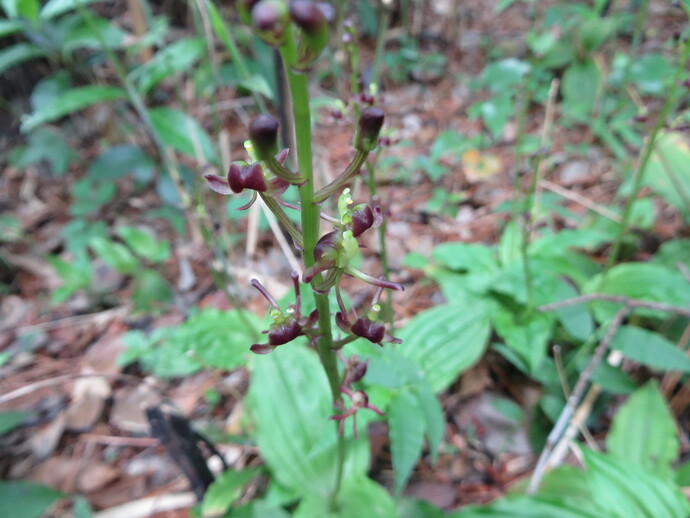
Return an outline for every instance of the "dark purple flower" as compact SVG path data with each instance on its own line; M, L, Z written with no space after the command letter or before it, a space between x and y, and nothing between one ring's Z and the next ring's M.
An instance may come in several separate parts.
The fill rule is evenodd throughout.
M235 162L230 165L227 178L229 186L234 193L241 193L245 188L251 190L262 192L267 192L267 186L264 177L262 168L259 163L247 164L242 165L241 163Z

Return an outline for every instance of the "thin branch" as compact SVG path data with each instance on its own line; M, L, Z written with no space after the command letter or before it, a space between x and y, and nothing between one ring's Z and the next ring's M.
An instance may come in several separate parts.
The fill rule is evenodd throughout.
M619 224L622 220L621 216L602 205L595 202L576 192L568 190L554 183L544 179L539 181L539 186L573 202L577 203L590 210Z
M550 311L573 305L596 301L613 302L624 304L629 309L641 308L662 311L690 318L690 309L663 303L629 298L624 296L598 293L583 295L553 303L541 306L537 309L542 312Z
M631 307L626 305L615 314L609 326L605 335L597 347L589 363L580 375L575 386L554 426L547 439L546 445L540 456L527 489L527 494L534 494L540 486L543 476L552 464L552 456L556 446L571 422L574 415L591 377L596 368L600 363L611 342L621 326L625 318L631 312Z

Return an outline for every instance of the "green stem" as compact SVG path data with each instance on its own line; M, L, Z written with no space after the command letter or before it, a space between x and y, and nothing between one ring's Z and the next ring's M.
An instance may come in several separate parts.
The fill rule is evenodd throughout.
M308 76L292 70L290 65L296 61L296 47L292 34L288 31L287 43L280 48L286 70L290 93L295 130L298 167L300 174L306 178L306 182L299 187L299 193L302 210L301 214L305 268L309 268L315 264L314 249L319 237L320 210L314 202L314 183L312 149L312 141ZM317 347L317 351L329 382L334 403L342 401L336 354L333 350L333 341L331 321L330 303L327 295L312 291L319 317L319 327L321 334ZM338 439L339 443L339 450L336 469L336 478L330 501L332 509L341 485L344 463L344 438L341 434ZM321 283L321 276L317 275L312 282L313 287Z
M271 196L260 193L261 198L268 208L276 217L280 223L295 241L300 248L303 248L303 239L302 234L292 222L278 202Z
M369 90L372 94L372 87L378 92L381 71L387 30L390 22L391 12L387 6L382 5L381 15L379 20L376 43L374 60L373 64Z
M612 245L602 277L602 281L617 259L624 240L630 225L633 205L637 198L642 187L647 167L655 148L659 134L666 123L667 118L675 108L678 94L680 80L690 56L690 38L683 43L683 48L674 73L664 105L645 145L642 156L634 173L632 181L633 187L624 207L618 233Z

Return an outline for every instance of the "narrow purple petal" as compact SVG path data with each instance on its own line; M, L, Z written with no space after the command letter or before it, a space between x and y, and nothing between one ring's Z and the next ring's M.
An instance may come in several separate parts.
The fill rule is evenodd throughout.
M224 195L229 195L234 194L230 187L226 179L217 175L211 174L207 174L203 176L207 181L211 189L215 192Z

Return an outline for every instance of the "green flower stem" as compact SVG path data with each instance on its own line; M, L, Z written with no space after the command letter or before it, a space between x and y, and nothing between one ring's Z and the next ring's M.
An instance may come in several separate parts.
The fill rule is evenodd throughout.
M290 64L296 61L296 45L289 30L287 41L281 48L281 54L283 59L291 95L293 116L295 131L298 166L301 175L306 178L306 182L299 187L305 268L310 268L315 264L314 249L319 237L320 210L314 202L314 180L312 160L312 141L308 83L308 75L293 71ZM342 401L336 355L333 351L333 342L329 296L312 291L319 317L319 327L321 335L317 348L320 359L328 378L334 404ZM330 501L333 508L341 484L344 465L345 449L344 436L340 435L338 439L338 452L336 470L336 479ZM321 276L317 275L312 281L312 288L321 283Z
M666 101L645 145L642 156L634 173L632 181L632 191L625 204L622 215L618 233L612 245L602 277L602 282L607 273L614 264L618 257L625 237L627 235L631 220L633 204L637 199L642 186L647 167L656 146L659 134L666 123L668 117L676 107L681 77L686 68L690 54L690 38L683 42L682 51L674 72L666 98Z
M346 169L332 182L315 193L312 200L317 204L321 203L333 195L342 191L349 182L355 177L366 160L368 153L363 151L358 150L355 156Z

